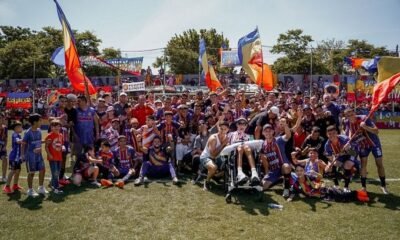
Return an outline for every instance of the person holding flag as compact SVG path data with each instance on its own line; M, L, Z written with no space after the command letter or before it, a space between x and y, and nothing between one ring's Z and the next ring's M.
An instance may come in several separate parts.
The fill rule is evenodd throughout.
M354 143L357 143L359 156L361 160L361 171L360 169L361 178L362 190L366 192L367 159L371 151L374 156L381 184L381 189L384 194L388 194L388 191L386 187L385 174L385 170L383 164L383 157L381 144L378 135L378 129L374 123L364 115L356 115L353 109L346 109L344 113L346 119L344 123L346 135L351 138L352 138Z

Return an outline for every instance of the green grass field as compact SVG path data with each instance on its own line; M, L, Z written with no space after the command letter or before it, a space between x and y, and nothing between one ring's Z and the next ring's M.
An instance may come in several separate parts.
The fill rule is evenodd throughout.
M279 186L265 193L264 201L256 201L254 195L242 191L237 196L237 203L225 204L223 189L219 189L206 193L198 186L185 181L179 186L175 186L168 182L152 182L146 186L136 187L128 183L123 190L115 188L103 189L96 189L86 185L81 187L69 186L65 188L65 194L61 196L50 195L33 199L28 197L24 192L8 196L4 194L0 194L0 239L208 239L400 239L400 131L392 130L381 130L380 135L383 144L384 160L387 179L395 179L388 182L389 195L383 195L379 188L379 182L374 181L368 185L370 203L346 203L324 202L314 199L297 199L289 204L279 195L283 192ZM376 168L372 158L368 167L370 181L377 178ZM285 207L282 211L268 208L267 203L280 203ZM353 183L349 186L353 189L359 189L360 183ZM26 188L26 179L22 178L20 183ZM37 187L37 175L34 182Z

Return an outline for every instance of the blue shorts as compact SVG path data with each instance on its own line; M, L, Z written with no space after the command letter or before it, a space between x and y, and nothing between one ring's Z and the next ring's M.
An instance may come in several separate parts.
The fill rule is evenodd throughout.
M119 176L119 177L123 177L127 175L128 174L130 169L128 168L122 168L118 169L120 175Z
M372 147L364 148L359 150L359 154L360 158L367 157L368 157L371 152L375 158L379 158L383 157L382 150L381 146L370 146Z
M41 154L29 153L27 154L26 163L28 173L33 173L45 169L45 166L43 158Z
M264 176L263 181L268 182L272 182L270 183L274 184L279 181L279 180L282 176L282 172L280 171L283 171L279 168L280 169L276 169L272 171L270 171Z
M10 159L9 164L9 169L12 170L20 170L21 168L21 161L13 160L11 161Z

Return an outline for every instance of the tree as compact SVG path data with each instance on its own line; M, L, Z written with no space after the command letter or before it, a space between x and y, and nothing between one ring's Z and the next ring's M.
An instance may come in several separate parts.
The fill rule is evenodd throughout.
M366 40L362 40L350 39L349 41L348 39L347 49L344 51L346 56L353 56L360 58L372 58L376 56L386 56L390 55L389 49L388 51L385 47L376 47L372 44L368 43Z
M179 35L175 34L169 41L165 50L166 60L166 65L168 65L171 71L178 74L197 73L199 70L199 65L198 61L199 55L199 42L200 38L204 38L207 48L208 60L214 63L218 63L218 50L222 45L229 46L229 42L228 39L224 38L222 34L218 34L216 30L212 28L211 30L201 29L198 32L194 29L190 29ZM164 56L157 58L153 65L155 67L161 67L164 63Z
M63 46L62 31L51 27L45 27L40 31L36 31L26 28L7 26L0 26L0 79L5 78L33 78L33 67L35 64L35 76L40 77L59 76L63 74L63 69L58 67L54 68L54 64L49 59L57 47ZM96 35L88 31L80 32L74 31L78 53L82 56L88 55L92 53L99 54L98 47L101 41ZM95 75L99 75L104 72L98 69L91 72Z
M321 62L326 66L331 74L340 73L344 72L343 71L343 60L346 55L345 50L346 46L344 42L344 41L334 39L330 39L328 40L324 40L318 43L317 47L315 51L315 55L320 57L321 58Z
M288 30L285 34L280 34L276 45L273 46L271 53L284 54L285 56L277 59L274 63L272 69L277 73L289 73L308 74L310 73L311 59L310 51L309 50L310 44L313 40L310 35L304 35L303 30L299 29L295 29L293 30ZM313 73L323 74L329 72L327 68L323 65L320 56L313 54Z

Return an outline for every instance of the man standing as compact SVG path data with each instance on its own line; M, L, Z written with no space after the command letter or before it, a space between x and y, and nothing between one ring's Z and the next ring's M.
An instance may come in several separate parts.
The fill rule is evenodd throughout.
M385 174L385 170L383 164L383 157L381 145L378 135L378 129L374 123L364 115L356 115L353 109L346 109L345 114L346 120L344 124L345 126L346 135L350 138L354 138L353 142L357 144L359 153L359 156L361 160L361 171L360 169L362 189L366 192L366 186L367 164L369 154L372 152L373 156L374 156L381 184L381 189L384 194L389 194L386 187Z
M144 95L140 95L138 99L138 104L136 104L133 108L131 112L131 116L137 118L139 123L139 126L145 125L146 123L146 117L154 114L154 110L149 106L146 103L146 99Z
M76 155L81 154L84 146L94 146L95 140L99 138L99 120L97 115L94 109L88 106L87 100L85 96L79 96L78 99L77 118L76 126L74 127L77 138L74 143L75 147L75 151Z

